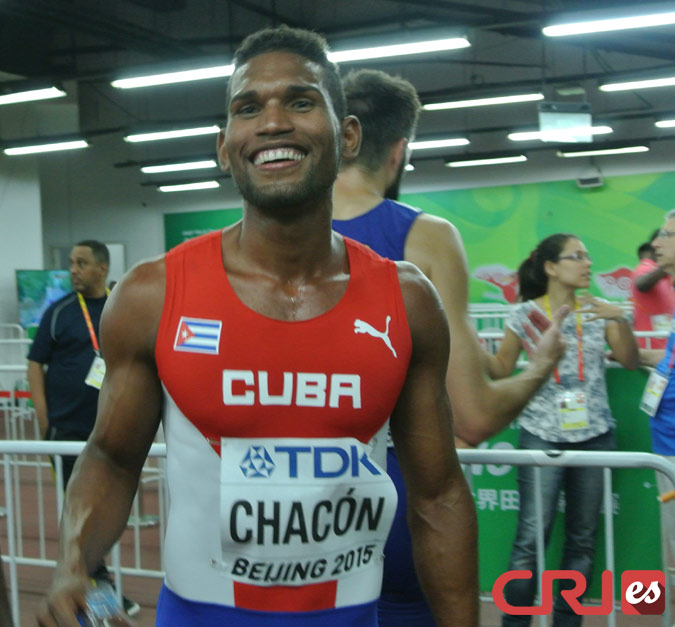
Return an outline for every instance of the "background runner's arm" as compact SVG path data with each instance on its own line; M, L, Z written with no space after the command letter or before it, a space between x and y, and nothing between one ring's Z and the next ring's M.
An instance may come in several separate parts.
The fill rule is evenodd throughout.
M543 334L527 368L514 377L500 381L491 381L487 376L484 352L477 340L467 312L468 300L468 267L462 242L457 229L447 221L424 213L417 218L408 237L405 250L406 259L418 266L436 287L446 312L452 340L450 359L447 375L447 386L452 402L455 424L455 434L470 444L477 444L498 432L517 416L532 396L546 380L564 351L565 344L558 323L554 322Z
M48 627L55 625L78 625L74 615L83 607L88 575L125 529L141 470L159 423L162 393L154 361L154 343L163 300L163 273L157 261L137 267L119 283L106 304L101 321L101 339L103 352L106 356L107 371L100 395L96 425L82 454L78 459L67 492L61 524L59 555L53 583L46 603L38 615L39 624Z
M448 330L441 304L431 284L412 266L406 264L401 270L403 291L413 343L412 355L405 383L391 419L391 429L405 482L408 502L408 521L413 543L413 553L418 576L438 626L478 626L478 603L476 519L473 501L460 467L453 442L452 419L449 400L445 386L445 374L448 355Z

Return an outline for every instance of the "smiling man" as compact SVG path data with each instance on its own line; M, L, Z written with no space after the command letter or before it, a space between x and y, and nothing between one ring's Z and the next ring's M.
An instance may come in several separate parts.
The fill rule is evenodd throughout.
M413 265L388 261L331 231L332 188L341 159L356 154L361 136L357 119L346 114L338 71L328 60L325 40L313 33L283 27L259 32L246 39L235 55L235 69L227 89L228 121L217 142L220 165L231 173L245 201L240 223L183 244L159 259L138 265L117 285L102 319L102 338L108 364L97 422L68 492L61 529L61 552L53 584L38 620L42 626L76 626L75 613L84 608L88 571L124 529L141 468L159 423L163 420L168 450L167 475L171 501L164 556L166 578L157 609L157 625L174 627L287 625L375 627L382 572L383 549L396 505L396 490L383 468L388 416L408 490L408 510L417 570L438 625L477 626L477 571L475 510L454 450L450 405L444 383L450 337L440 301L431 283Z

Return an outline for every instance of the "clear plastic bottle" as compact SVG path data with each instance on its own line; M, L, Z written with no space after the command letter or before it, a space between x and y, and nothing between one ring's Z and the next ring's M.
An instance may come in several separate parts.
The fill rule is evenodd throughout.
M85 615L80 618L80 623L85 627L109 627L118 623L113 619L120 618L123 614L123 610L117 598L115 590L109 582L100 581L93 581L93 586L88 591L86 596L87 608Z

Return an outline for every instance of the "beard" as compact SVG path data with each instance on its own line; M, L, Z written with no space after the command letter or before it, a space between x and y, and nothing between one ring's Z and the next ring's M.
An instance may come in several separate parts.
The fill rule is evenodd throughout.
M385 191L384 196L386 199L390 199L396 201L399 197L400 187L405 167L404 161L402 160L397 173L394 179L390 184Z
M255 184L245 171L232 172L234 183L245 201L271 217L291 219L296 215L296 208L320 202L322 198L331 196L333 184L337 175L337 165L334 161L329 167L313 167L309 169L303 180L298 183L280 182L273 181L262 185Z

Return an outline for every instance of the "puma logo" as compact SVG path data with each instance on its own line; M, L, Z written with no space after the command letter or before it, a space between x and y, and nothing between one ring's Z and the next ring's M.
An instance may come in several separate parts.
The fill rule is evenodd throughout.
M391 320L391 316L386 316L386 327L384 332L379 331L368 323L359 319L355 319L354 324L354 332L357 334L361 333L363 334L367 334L373 337L382 339L385 344L392 352L395 358L397 358L397 354L388 336L389 326Z

